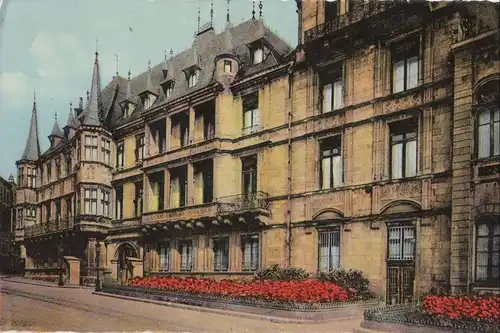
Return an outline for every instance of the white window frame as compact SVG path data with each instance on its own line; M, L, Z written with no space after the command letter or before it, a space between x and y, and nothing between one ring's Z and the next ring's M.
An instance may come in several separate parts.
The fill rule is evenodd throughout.
M193 271L194 267L194 249L195 249L194 245L194 241L191 239L181 239L183 240L179 240L178 251L179 249L180 259L180 271L183 272L188 272ZM186 245L186 251L184 251L184 249L183 245Z
M162 272L166 272L171 271L171 263L172 255L171 246L170 242L166 241L164 242L163 242L158 245L159 267L159 271Z
M224 73L232 73L232 62L229 60L224 60Z
M98 161L98 136L89 135L85 135L85 159L88 161Z
M96 189L84 189L84 211L86 215L96 215L97 213L97 194L98 190Z
M412 118L402 121L390 123L389 134L389 152L390 164L389 166L391 179L400 179L417 176L419 167L418 158L419 160L418 134L419 127L418 123L418 119ZM407 127L406 126L405 122L415 122Z
M344 174L343 165L342 142L343 139L341 135L336 135L320 142L320 163L321 177L320 181L322 190L330 189L339 187L343 185L343 172ZM337 140L339 141L337 146Z
M228 236L221 236L219 237L214 237L212 240L213 263L214 267L213 267L215 272L229 272L230 256L230 244ZM215 248L219 242L224 246Z
M188 88L191 88L197 85L199 77L198 79L198 75L199 76L198 70L193 70L193 71L189 73L188 82Z
M340 228L331 228L333 229L322 230L318 230L318 271L320 272L327 273L335 270L341 268L341 249L340 232Z
M411 261L415 260L416 254L416 237L415 239L416 228L412 225L390 225L387 229L387 242L388 246L387 253L387 259L390 261Z
M254 65L262 63L264 59L264 49L261 47L259 47L255 49L253 53L253 63Z
M261 244L260 235L256 234L241 235L241 243L242 265L242 271L257 271L260 267L260 262L261 258L260 256L261 248Z
M500 107L497 105L490 107L482 107L478 109L477 124L477 157L480 159L500 156Z
M101 198L102 214L103 216L108 217L110 216L110 192L107 190L101 190Z
M102 162L106 164L107 165L111 165L111 144L110 140L103 138L101 140L101 144Z
M28 180L28 187L31 188L36 188L36 169L34 168L27 168L28 176L27 174Z

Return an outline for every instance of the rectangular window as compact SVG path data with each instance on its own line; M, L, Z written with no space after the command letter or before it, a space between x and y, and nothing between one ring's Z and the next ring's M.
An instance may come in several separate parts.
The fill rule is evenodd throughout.
M76 141L77 161L80 161L81 159L81 138L79 137Z
M97 214L97 189L85 189L84 194L84 210L85 214L93 214L93 215Z
M171 174L170 203L170 208L177 208L186 206L188 203L187 201L188 197L187 192L188 194L187 187L187 171L186 167L179 167L181 168L171 170Z
M332 0L334 1L326 1L324 2L325 6L325 20L326 22L330 21L334 19L338 16L339 12L339 8L338 7L339 5L337 0Z
M36 169L34 168L27 168L28 174L28 187L32 188L36 188Z
M72 170L72 164L71 153L70 155L69 153L65 155L65 163L66 171L65 169L66 175L67 175L71 174Z
M61 217L61 203L60 201L56 201L55 204L55 217L56 221L59 221Z
M59 157L55 159L56 178L57 179L59 179L61 176L61 166L60 159Z
M227 73L231 73L232 71L232 62L229 60L224 60L224 72Z
M68 217L68 218L72 216L72 208L71 199L67 199L65 200L66 210L66 217Z
M103 216L108 217L110 216L110 196L109 191L102 190L101 193L101 200L102 212Z
M241 242L242 246L242 271L254 271L259 268L260 258L260 240L258 235L250 235L246 236L242 236Z
M165 97L165 98L169 98L173 91L174 83L171 81L168 82L163 84L162 87Z
M157 199L156 203L156 207L153 207L156 211L164 209L164 173L162 172L158 172L160 173L156 173L151 176L151 182L152 190L154 197L153 199Z
M214 266L214 271L228 271L229 255L229 240L228 236L223 238L214 238L213 241Z
M102 139L101 142L101 146L102 158L104 159L101 161L107 165L111 165L111 155L110 140L104 139Z
M258 92L249 94L242 97L243 103L243 134L248 134L253 133L259 130L260 126L260 114L258 106Z
M417 39L413 38L409 40L395 45L392 50L391 54L392 58L392 92L396 93L414 88L419 85L420 73L419 42Z
M251 156L242 159L242 166L243 190L243 194L248 194L257 192L257 156Z
M87 161L98 161L98 137L96 136L91 136L87 135L86 137L85 135L85 157Z
M318 232L318 263L319 265L318 270L321 272L330 272L336 269L340 268L340 232L339 228L334 230L322 231Z
M342 140L340 135L338 135L323 141L320 146L321 148L321 189L329 189L337 187L343 185L343 164L341 152L342 151L341 146Z
M416 176L417 172L417 133L418 125L417 118L411 118L411 119L390 124L390 169L391 179L397 179Z
M182 240L184 241L179 241L179 252L181 257L180 270L183 271L192 271L193 267L193 247L192 240Z
M46 204L46 222L50 221L51 219L51 203L47 203L49 204Z
M122 142L117 144L117 159L116 164L117 168L122 168L124 165L124 143Z
M415 228L412 226L393 226L388 228L388 260L409 261L414 260L415 254Z
M491 108L481 108L478 113L477 148L478 146L478 158L486 158L500 155L500 108L496 106Z
M136 217L141 216L141 215L143 211L143 182L139 182L135 183L135 190L134 207L135 215Z
M138 162L143 160L144 154L144 135L139 135L137 136L136 137L136 142L135 157L135 161Z
M322 89L322 112L325 113L340 109L344 106L344 94L343 89L342 68L341 66L337 66L329 71L325 71L322 75L323 88Z
M21 167L19 168L18 169L18 183L20 187L23 187L24 185L24 181L23 168Z
M123 219L123 186L122 188L121 186L116 188L116 211L115 218L120 220Z
M259 47L260 48L256 48L253 52L253 64L255 65L260 63L263 61L264 55L263 49Z
M482 220L476 227L476 279L482 282L491 284L493 286L497 286L500 275L500 225L496 219L491 217Z
M169 242L167 242L159 244L158 248L159 262L159 271L166 272L170 271L171 267L170 261L171 255L171 247Z
M51 164L50 162L46 164L47 174L47 182L51 182Z

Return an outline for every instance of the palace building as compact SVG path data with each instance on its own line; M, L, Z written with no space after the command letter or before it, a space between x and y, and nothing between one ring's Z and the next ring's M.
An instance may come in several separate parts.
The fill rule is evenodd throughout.
M271 31L260 17L232 26L228 15L225 29L217 34L210 24L201 26L190 48L167 58L134 78L117 76L101 90L97 52L89 95L70 111L66 125L61 129L56 119L47 152L41 153L38 140L37 110L35 101L26 149L18 163L19 177L16 201L16 240L26 260L25 274L56 274L62 260L69 283L92 281L96 273L96 244L100 244L99 260L106 276L120 284L144 273L220 277L251 277L256 269L276 264L303 268L312 273L330 271L341 267L360 269L370 279L372 290L392 303L408 302L427 291L460 293L471 289L493 289L499 276L500 212L499 183L500 151L498 5L492 3L343 1L297 1L299 43L295 51Z

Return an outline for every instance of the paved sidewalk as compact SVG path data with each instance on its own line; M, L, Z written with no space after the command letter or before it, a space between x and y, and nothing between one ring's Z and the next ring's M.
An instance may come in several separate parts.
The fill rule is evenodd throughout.
M59 287L57 283L26 278L22 278L21 276L0 276L0 279L5 281L17 283L35 285L47 287L61 288L65 288L84 289L92 290L96 289L94 287L84 286L69 284L65 284L64 286L60 286Z

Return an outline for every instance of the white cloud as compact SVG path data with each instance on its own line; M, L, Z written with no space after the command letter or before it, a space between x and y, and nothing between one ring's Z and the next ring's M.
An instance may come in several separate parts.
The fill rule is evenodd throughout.
M25 94L29 89L29 83L30 79L26 74L19 72L9 72L0 74L0 91L2 95L14 95Z

